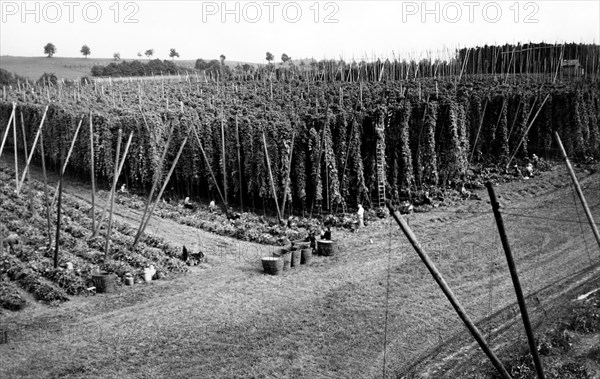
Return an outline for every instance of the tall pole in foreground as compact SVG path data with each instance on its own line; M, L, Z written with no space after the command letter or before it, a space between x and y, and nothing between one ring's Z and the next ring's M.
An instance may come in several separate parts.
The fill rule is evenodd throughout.
M55 248L53 266L55 269L58 268L58 260L60 240L61 215L62 200L63 182L63 173L61 169L59 172L58 199L57 206L57 224L56 229ZM61 153L61 166L63 159L63 153Z
M267 163L267 167L269 172L270 182L271 182L272 192L276 205L277 212L279 224L280 223L282 222L282 218L280 210L276 193L275 185L271 168L271 166L268 152L266 139L264 131L264 129L262 133L265 155Z
M15 175L16 187L16 191L17 195L19 194L20 190L19 180L18 161L18 153L17 149L18 145L17 138L17 133L16 118L17 118L16 113L12 119L13 123L13 135L14 155Z
M564 159L570 175L575 187L578 196L581 202L593 232L595 238L600 248L600 235L584 195L577 179L574 171L571 165L566 152L564 148L561 140L557 132L555 132L555 138L558 144Z
M483 351L488 357L503 379L512 379L510 375L506 370L498 358L488 346L484 338L476 326L470 318L438 270L433 262L421 246L415 235L401 215L393 208L389 200L387 206L391 214L396 221L427 268L448 299L455 310L471 334L478 343Z
M122 134L122 130L120 127L118 131L118 136L116 152L116 157L114 163L114 168L113 181L111 191L109 198L109 208L110 206L108 224L106 235L105 249L104 258L104 262L107 262L109 253L110 245L110 239L112 224L113 210L114 204L114 200L119 174L119 169L120 153ZM101 219L98 225L98 230L100 229Z
M519 306L527 336L531 354L533 359L537 374L539 379L544 379L545 377L542 364L539 356L525 301L517 271L504 226L503 220L499 209L500 207L495 194L492 183L488 181L486 185L490 199L504 251L506 256L507 262L515 290Z
M44 179L44 203L46 211L48 235L48 250L50 250L52 245L51 226L50 206L48 194L47 174L46 170L45 159L44 146L43 133L40 136L40 153L42 166L42 170Z
M90 137L90 174L92 190L91 197L91 207L92 229L92 234L95 230L95 190L96 192L95 183L95 169L94 144L93 121L93 116L91 111L90 113L89 119Z

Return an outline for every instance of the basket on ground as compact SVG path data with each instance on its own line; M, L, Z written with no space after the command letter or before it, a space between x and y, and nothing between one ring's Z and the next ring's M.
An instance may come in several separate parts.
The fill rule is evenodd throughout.
M283 259L278 257L263 257L262 260L263 268L265 272L266 273L270 275L279 275L283 269Z
M334 241L324 240L318 240L317 243L318 253L319 255L328 256L333 256L334 254L335 246L335 242Z
M292 254L291 252L287 252L281 256L281 258L283 261L283 271L286 271L290 269L291 268L292 258Z
M292 255L291 266L292 267L299 267L301 264L301 250L293 250L291 254Z
M308 265L311 263L312 259L313 252L312 249L308 248L301 250L301 264Z
M96 293L110 293L115 292L115 275L107 272L99 272L99 273L92 275L92 280L96 289Z

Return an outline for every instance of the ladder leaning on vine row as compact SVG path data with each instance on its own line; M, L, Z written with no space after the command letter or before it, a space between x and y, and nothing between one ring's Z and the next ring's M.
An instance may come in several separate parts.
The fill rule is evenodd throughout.
M385 182L386 184L385 175L385 122L379 122L376 126L377 141L376 148L377 175L378 191L378 207L385 207L386 197L385 191L386 189Z

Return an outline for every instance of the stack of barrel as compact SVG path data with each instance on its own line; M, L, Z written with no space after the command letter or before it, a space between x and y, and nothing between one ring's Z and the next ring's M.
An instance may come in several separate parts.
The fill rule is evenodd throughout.
M274 253L272 257L268 257L262 258L262 262L265 273L272 275L279 275L284 271L290 270L292 268L298 268L302 265L310 265L313 255L313 249L309 240L299 240L297 241L292 241L291 245L280 249ZM317 246L316 255L332 256L334 251L335 241L323 240L316 241Z

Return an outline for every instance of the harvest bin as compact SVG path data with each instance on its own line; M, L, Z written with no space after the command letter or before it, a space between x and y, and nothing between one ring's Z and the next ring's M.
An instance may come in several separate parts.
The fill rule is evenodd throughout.
M319 255L328 256L333 256L334 254L335 243L334 241L324 240L319 240L317 241L318 253Z
M291 266L296 268L300 266L301 262L301 250L293 250L291 254L292 255Z
M282 259L278 257L264 257L266 258L262 258L263 270L264 268L265 273L272 275L279 275L283 269L283 259Z
M101 272L96 274L92 275L92 280L96 289L96 293L110 293L115 292L115 275L107 272Z
M311 263L312 259L313 250L311 248L301 249L301 262L299 263L307 265Z

